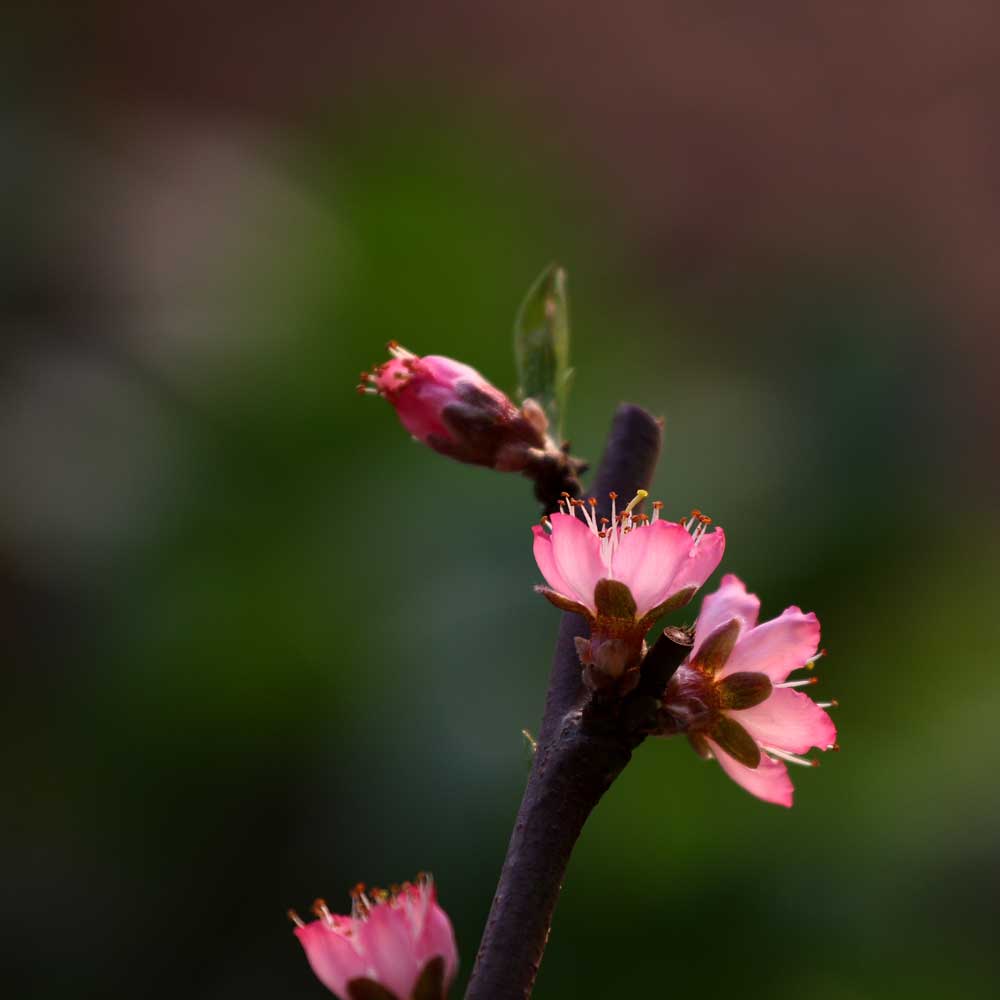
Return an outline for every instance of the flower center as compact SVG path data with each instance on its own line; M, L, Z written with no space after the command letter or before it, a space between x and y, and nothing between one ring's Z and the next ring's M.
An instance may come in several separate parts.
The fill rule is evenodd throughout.
M664 502L658 500L652 502L653 516L635 512L634 508L648 497L648 491L640 489L620 513L617 509L618 494L612 491L608 494L611 501L611 517L600 517L597 513L597 500L593 497L583 500L573 498L567 492L563 492L558 502L560 511L574 517L580 515L587 526L600 540L600 556L611 577L613 557L626 534L660 520ZM695 508L688 516L680 518L678 522L690 535L696 548L713 520Z

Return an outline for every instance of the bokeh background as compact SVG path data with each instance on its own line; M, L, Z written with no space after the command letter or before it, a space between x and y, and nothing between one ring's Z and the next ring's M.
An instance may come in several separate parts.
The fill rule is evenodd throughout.
M353 882L387 884L432 869L455 924L468 975L529 764L522 728L537 731L557 613L535 595L528 529L537 515L526 481L448 463L409 441L386 404L354 395L357 372L382 358L385 340L462 358L512 390L511 318L526 287L552 258L569 268L576 381L567 424L576 452L596 458L615 402L629 398L666 417L666 443L655 490L677 514L699 505L728 529L726 568L742 574L773 615L792 602L820 613L829 652L817 693L838 698L841 752L798 779L792 812L757 803L678 742L647 743L593 817L575 854L536 992L538 997L717 996L833 1000L998 995L998 699L997 325L1000 320L1000 32L991 0L734 3L369 4L105 3L19 7L3 36L0 402L0 617L6 642L1 723L4 994L18 997L321 998L283 913L320 895L345 906Z

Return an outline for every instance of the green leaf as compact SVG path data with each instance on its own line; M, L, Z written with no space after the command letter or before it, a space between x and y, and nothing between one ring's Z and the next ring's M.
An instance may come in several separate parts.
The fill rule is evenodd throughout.
M573 373L569 366L569 342L570 338L566 273L558 264L551 264L532 285L518 311L514 327L514 347L519 383L518 392L521 399L532 397L543 409L549 420L553 435L560 444L563 433L563 422Z

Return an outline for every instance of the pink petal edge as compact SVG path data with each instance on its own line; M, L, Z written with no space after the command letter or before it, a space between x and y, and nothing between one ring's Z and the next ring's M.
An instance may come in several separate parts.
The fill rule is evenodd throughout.
M356 950L351 939L338 932L327 927L323 920L308 922L304 927L296 928L295 933L305 951L310 965L317 978L332 992L340 997L346 997L346 985L349 980L365 975L367 967L364 957Z
M774 690L769 698L760 704L751 708L731 712L732 717L742 725L758 743L799 754L805 753L814 747L825 750L836 742L836 728L830 716L806 695L789 687Z
M789 808L793 805L794 789L785 764L762 756L760 765L754 770L738 762L724 751L710 738L708 742L723 771L735 782L751 794L764 801Z
M552 528L551 541L556 567L562 579L571 589L567 595L591 609L595 608L594 591L597 581L609 575L600 554L600 539L583 522L568 514L556 513L549 516Z
M558 569L556 563L550 535L541 525L532 525L532 531L534 536L533 553L538 568L549 587L557 593L571 600L578 600L576 593L563 578Z
M820 623L815 613L804 613L795 606L787 608L780 616L743 633L719 677L739 671L761 672L767 674L774 683L782 683L791 671L800 668L817 653L820 639Z
M695 637L692 653L692 657L696 654L703 640L721 625L735 618L744 622L742 631L751 630L756 624L760 607L759 598L754 594L748 593L742 580L733 574L728 574L723 577L717 590L703 599L700 612L695 627Z
M691 586L700 589L718 566L724 554L726 540L724 530L718 527L703 536L687 560L680 565L670 587L670 592L674 593Z
M411 937L409 917L404 907L381 904L372 907L366 919L358 924L359 939L376 981L401 998L408 998L420 972Z
M637 605L637 617L641 617L648 611L665 601L677 589L672 582L692 550L693 543L690 534L677 523L660 520L651 524L634 529L624 536L612 560L613 577L628 586Z

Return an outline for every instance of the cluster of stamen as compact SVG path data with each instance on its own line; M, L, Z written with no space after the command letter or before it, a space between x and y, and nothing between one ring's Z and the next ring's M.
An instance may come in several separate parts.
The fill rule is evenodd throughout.
M819 760L807 758L776 748L762 744L760 749L773 759L779 759L786 762L800 765L814 767L819 766ZM809 686L819 682L819 676L813 675L808 677L773 684L773 688L795 688ZM825 648L804 663L800 669L813 670L816 662L827 654ZM839 707L839 702L835 699L823 702L816 702L817 707L825 710ZM835 743L826 746L827 750L840 751L839 744Z
M411 352L401 346L394 340L390 340L387 344L387 349L392 359L401 361L403 367L394 373L394 378L402 385L413 377L419 358ZM356 388L359 395L384 395L384 391L379 386L378 380L389 362L384 362L373 367L372 371L362 371L359 376L360 380Z
M678 522L683 528L691 533L696 545L712 523L712 518L704 514L699 509L694 509L685 517L681 517Z
M611 517L599 516L597 512L598 502L593 496L585 500L572 497L569 493L563 492L558 502L560 512L576 518L578 514L587 526L601 541L601 555L606 565L610 567L612 558L623 537L632 531L660 520L664 502L657 500L652 503L653 512L651 516L634 510L648 495L648 491L640 489L622 511L617 510L618 494L613 491L608 494L611 502ZM690 514L677 522L692 535L693 542L696 547L713 520L698 510L692 510ZM547 515L542 517L542 526L551 529L551 523Z
M363 883L357 883L350 891L352 903L350 918L339 917L331 912L325 900L321 898L315 899L310 911L329 928L347 934L352 933L352 921L365 921L376 906L385 905L396 907L406 905L414 889L425 890L432 884L432 876L421 871L416 877L413 883L407 881L400 885L391 885L388 890L378 887L368 887ZM294 909L289 909L287 913L290 920L300 928L306 925Z

